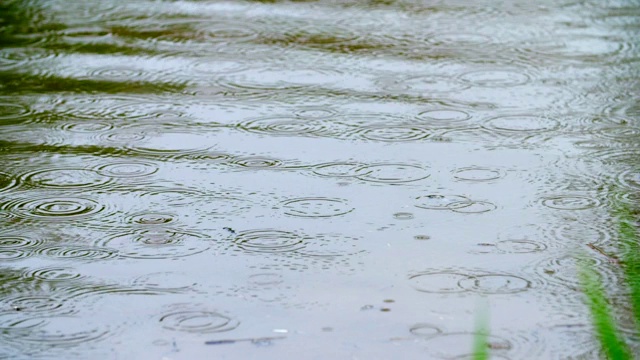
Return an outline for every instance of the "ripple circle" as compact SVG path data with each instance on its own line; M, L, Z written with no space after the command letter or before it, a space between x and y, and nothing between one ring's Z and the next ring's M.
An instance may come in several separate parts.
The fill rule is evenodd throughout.
M468 290L488 294L507 294L520 292L528 290L532 285L530 281L516 276L510 275L489 274L485 275L478 275L463 279L459 283L460 286Z
M395 142L414 141L424 139L430 136L430 133L426 130L418 127L397 125L395 126L381 126L369 127L359 132L362 137L369 140L389 142Z
M134 162L121 162L104 165L97 169L98 173L104 176L116 178L127 178L148 176L153 174L158 171L158 167L151 163L141 162L138 161Z
M131 258L146 259L162 259L184 257L200 253L210 248L210 243L201 235L193 233L189 233L174 229L163 228L161 229L148 230L144 229L114 236L99 245L108 246L118 250L120 256Z
M240 324L231 318L216 312L193 310L191 311L178 311L167 314L160 318L160 322L165 329L184 332L197 333L213 333L230 331L236 328Z
M35 171L25 175L23 181L35 186L47 188L71 189L80 188L91 188L103 186L109 182L109 178L102 176L98 173L91 170L70 168L61 168L59 169L48 169Z
M425 209L440 210L448 210L461 208L472 205L473 201L466 197L459 195L450 195L432 194L417 197L416 200L415 206L421 208Z
M555 120L543 117L531 116L524 115L522 116L506 116L489 119L484 125L485 128L490 130L514 132L542 132L555 130L560 127L560 123Z
M557 196L551 196L543 198L542 205L553 209L564 210L584 210L588 209L593 208L600 205L599 201L595 199L584 196L559 195Z
M497 209L496 205L492 203L484 201L473 201L466 206L462 207L457 207L451 208L452 211L460 213L465 213L469 214L474 213L474 214L487 212L492 211Z
M468 291L468 289L459 285L465 280L473 279L470 275L456 272L444 271L440 272L434 272L422 273L411 276L409 279L415 289L421 292L436 293L455 293Z
M485 87L500 87L498 88L522 85L530 80L528 75L514 70L480 70L466 73L460 76L460 79L465 82L478 86Z
M301 198L289 200L282 203L282 207L286 215L309 218L321 218L345 215L346 214L351 212L355 209L348 205L346 201L341 199L325 198L310 198Z
M241 233L235 238L234 242L239 247L244 250L252 252L278 253L295 251L304 247L305 238L295 233L269 229L259 229L257 230L245 231Z
M102 211L105 208L91 199L76 197L32 199L11 203L4 204L7 206L11 206L11 210L19 216L34 218L41 220L50 220L73 219L94 215Z
M453 175L455 179L459 180L475 182L489 181L498 179L503 177L503 172L497 169L478 167L467 167L454 170Z
M37 249L37 253L45 256L68 259L89 260L98 260L114 258L118 256L118 252L113 249L94 247L71 245L54 245L45 247Z
M425 179L431 176L427 169L421 166L408 164L389 164L375 164L362 166L356 170L357 178L364 181L389 184L413 182Z

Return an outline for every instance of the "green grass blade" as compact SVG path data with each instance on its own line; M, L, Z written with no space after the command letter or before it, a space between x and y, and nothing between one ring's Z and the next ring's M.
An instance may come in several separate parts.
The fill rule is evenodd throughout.
M485 360L489 359L489 348L488 344L489 326L488 306L484 302L476 312L475 327L475 332L473 348L473 360Z
M579 272L580 280L587 298L587 304L589 308L595 328L597 337L599 341L606 353L608 358L614 360L621 360L632 359L629 349L625 343L619 336L617 332L615 322L605 296L605 292L599 281L596 271L590 267L585 260L579 263Z
M636 325L640 330L640 238L637 227L634 224L634 212L627 204L618 205L617 211L619 220L619 236L621 243L625 248L622 258L623 266L622 266L626 282L629 288L631 296L631 301Z

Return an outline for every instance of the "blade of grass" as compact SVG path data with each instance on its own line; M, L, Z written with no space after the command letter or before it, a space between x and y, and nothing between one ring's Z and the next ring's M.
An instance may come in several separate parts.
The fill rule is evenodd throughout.
M627 204L618 204L617 208L617 212L619 220L618 228L621 244L626 248L623 254L623 270L626 282L630 290L632 307L635 319L636 326L640 331L640 238L637 227L634 224L634 212Z
M488 306L484 300L476 311L475 326L475 332L473 348L473 360L485 360L489 359L489 348L488 344L489 326Z
M587 261L579 261L579 277L585 293L587 296L587 304L589 308L595 328L597 337L600 343L604 349L609 359L618 360L632 359L631 354L626 344L619 336L617 332L615 323L608 303L606 299L604 289L601 285L595 270L589 267Z

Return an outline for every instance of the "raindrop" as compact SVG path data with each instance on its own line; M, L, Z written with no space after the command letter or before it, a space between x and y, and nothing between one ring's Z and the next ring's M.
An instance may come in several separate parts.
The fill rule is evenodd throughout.
M0 248L0 260L6 260L4 261L13 260L17 260L22 259L31 255L31 251L20 249L6 249Z
M286 215L309 218L321 218L345 215L353 211L353 207L349 206L346 200L339 199L325 198L320 197L316 198L308 197L310 198L301 198L289 200L282 203L282 208Z
M539 252L543 251L547 249L546 245L542 243L530 240L504 240L496 243L496 247L500 252L505 253L530 253Z
M11 211L18 216L32 218L40 220L54 220L73 219L91 216L99 213L106 208L90 199L78 197L54 197L56 198L25 199L9 202L4 204L3 209Z
M402 220L410 220L414 218L414 216L412 213L404 212L400 212L398 213L394 213L393 216L395 219Z
M176 216L172 214L164 213L155 213L151 212L149 213L145 212L143 213L133 214L127 218L126 222L130 224L143 225L162 225L174 222L176 221Z
M253 252L278 253L295 251L305 247L306 238L295 233L270 229L259 229L257 230L253 230L241 232L234 240L234 243L243 250Z
M68 131L70 132L83 134L98 133L109 131L114 129L114 125L110 123L97 121L84 121L82 122L67 122L61 126L62 130Z
M456 123L465 121L470 119L471 115L466 112L458 110L440 109L438 110L431 110L420 112L417 116L418 119L422 121L427 121L431 125L437 125L446 126L452 123Z
M23 274L23 277L28 278L32 278L45 281L52 282L57 282L68 283L69 281L76 280L83 278L83 275L82 275L71 268L57 267L48 267L44 268L41 268L28 271Z
M312 119L323 119L328 118L334 116L337 112L334 110L328 109L325 107L302 107L295 111L294 115L301 118Z
M12 298L5 298L1 301L6 304L9 308L18 309L23 312L47 312L49 314L63 307L63 300L45 295L21 295L23 296Z
M434 325L430 324L422 323L413 325L410 329L410 332L414 335L426 338L430 338L442 334L443 332L442 330Z
M486 275L476 275L460 280L459 285L464 288L469 290L486 294L505 294L521 292L529 289L533 285L528 280L512 275L490 274Z
M33 248L45 242L41 239L27 238L27 237L8 235L0 235L0 250L13 250L29 248Z
M477 86L486 87L498 87L500 88L521 85L526 83L530 80L528 75L525 74L520 71L512 70L506 70L490 69L488 70L482 70L469 72L460 76L461 80Z
M421 273L408 277L411 283L415 289L422 292L435 293L458 293L467 291L468 289L461 286L461 282L464 280L472 279L472 276L466 274L455 272L444 271L440 272L433 272Z
M113 249L92 247L67 244L59 244L39 248L35 251L39 254L48 257L83 260L101 260L114 258L118 256L118 252Z
M12 341L27 342L39 345L52 346L64 346L77 345L98 340L107 337L110 333L109 328L104 325L95 324L95 322L87 321L86 318L66 316L28 318L29 323L38 324L37 326L33 326L27 331L14 333Z
M162 316L159 321L165 329L184 332L195 333L213 333L231 331L238 327L239 323L231 318L217 312L200 310L186 310L171 312Z
M416 200L415 206L421 208L425 209L440 210L449 210L463 208L471 205L473 202L472 200L466 197L459 195L451 195L431 194L417 197Z
M378 126L371 126L360 131L361 136L369 140L391 142L395 142L412 141L426 139L430 134L427 130L412 126L406 125L400 125L390 126L380 125Z
M453 175L455 179L459 180L475 182L489 181L498 179L504 176L503 172L497 169L478 167L467 167L454 170Z
M524 115L520 116L514 116L503 116L490 119L485 122L484 127L489 130L516 132L541 132L554 130L560 127L560 123L558 121L544 117Z
M278 285L284 282L283 278L281 274L271 273L262 273L258 274L254 274L250 276L248 281L252 285L261 287L265 287Z
M553 209L564 210L584 210L599 206L601 204L598 200L584 196L559 195L557 196L547 196L542 199L542 205Z
M104 165L97 168L98 173L104 176L116 178L127 178L148 176L158 172L158 167L152 163L136 161L127 162L127 161L118 162Z
M315 166L313 170L314 174L327 177L354 177L358 176L358 169L364 165L358 163L350 162L329 162L331 163L326 163Z
M246 168L256 168L254 169L277 167L283 163L279 160L265 157L253 156L255 157L248 157L236 159L232 163L240 166Z
M492 203L484 201L472 201L468 206L460 207L452 207L451 210L455 212L462 213L471 214L471 213L475 214L488 212L497 209L496 205Z
M428 178L430 174L427 169L421 166L408 164L396 164L392 163L375 164L362 166L356 170L357 178L364 181L370 182L390 184L396 184L419 181Z
M37 170L29 173L22 176L22 181L28 185L46 188L70 189L81 188L98 188L102 187L109 182L109 178L102 176L98 173L91 170L72 168L60 168L56 169L51 169Z
M119 255L123 257L143 259L168 259L188 256L203 252L210 248L210 242L206 240L204 235L194 233L190 233L175 229L163 228L150 230L144 229L139 229L123 234L115 235L98 245L107 246L119 250Z
M290 117L272 117L270 118L265 118L250 120L246 122L239 124L238 127L246 131L260 133L269 135L292 136L311 136L320 134L326 129L321 120L310 120L302 118Z

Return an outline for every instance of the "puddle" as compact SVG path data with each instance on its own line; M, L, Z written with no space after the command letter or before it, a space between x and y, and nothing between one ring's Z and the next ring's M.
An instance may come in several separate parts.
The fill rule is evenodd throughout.
M103 358L126 353L132 358L290 358L292 353L313 354L323 358L473 358L475 300L485 298L490 306L488 344L493 359L599 357L576 268L581 253L625 314L630 311L618 262L631 248L620 245L614 204L636 206L640 197L640 125L636 66L640 52L636 34L638 5L595 1L525 2L366 1L72 1L10 1L0 7L0 164L0 324L1 358ZM640 351L640 341L619 313L630 348ZM576 338L579 346L565 345Z

